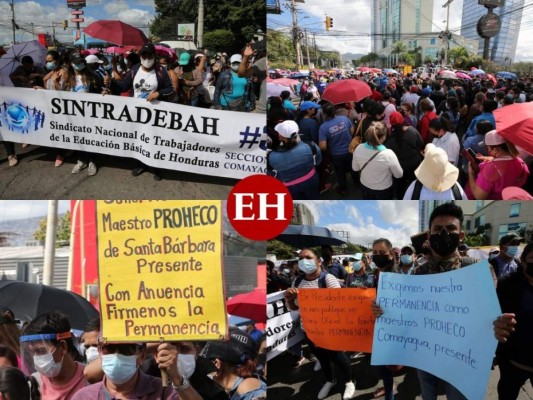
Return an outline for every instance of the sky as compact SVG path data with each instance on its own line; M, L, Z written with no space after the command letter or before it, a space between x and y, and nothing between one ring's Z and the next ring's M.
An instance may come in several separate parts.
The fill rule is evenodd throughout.
M307 29L309 42L314 31L316 35L316 44L322 50L333 50L342 53L355 53L366 54L371 51L371 38L364 35L371 33L371 2L376 0L338 0L327 2L320 0L304 0L304 3L297 2L298 14L298 25L303 29ZM533 61L533 8L524 9L518 41L515 61ZM292 26L292 20L291 13L285 5L289 1L281 0L283 14L267 14L268 22L267 29L279 29ZM446 0L434 0L433 15L421 16L433 21L432 30L438 32L445 30L446 22L446 8L442 7ZM455 0L450 6L450 20L449 27L450 31L459 28L461 24L463 0ZM362 35L356 38L346 38L332 37L339 31ZM333 27L328 34L325 30L325 14L333 18ZM533 0L525 0L525 6L533 4ZM289 32L288 28L283 30Z
M394 246L401 246L411 243L410 237L418 232L418 201L295 201L295 203L301 203L307 206L315 218L315 225L324 226L330 229L348 231L350 242L368 247L377 238L388 238Z
M23 219L37 217L43 217L47 215L48 207L48 200L0 200L0 222L10 220ZM58 204L58 213L62 214L70 210L70 201L66 200L60 200Z
M32 30L31 23L34 22L35 39L37 39L37 33L52 33L52 21L56 22L56 38L62 42L67 42L72 36L75 24L69 20L73 17L70 13L72 10L68 8L66 0L49 0L33 1L15 0L15 16L16 24L28 31L16 30L16 42L32 40ZM83 9L85 21L81 23L82 28L99 19L117 19L139 28L146 27L155 14L154 0L86 0L87 6ZM0 44L7 44L12 42L12 37L10 1L0 0ZM63 30L62 24L65 19L69 21L67 30ZM145 34L149 34L148 29L143 29Z

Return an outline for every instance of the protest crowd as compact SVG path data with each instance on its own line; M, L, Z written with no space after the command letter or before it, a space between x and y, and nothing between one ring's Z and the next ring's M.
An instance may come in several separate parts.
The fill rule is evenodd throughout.
M461 241L464 237L462 208L453 203L445 203L436 207L430 216L428 233L418 253L413 244L396 244L385 238L375 238L369 253L359 253L339 260L330 245L313 248L300 248L297 260L284 261L277 268L273 262L269 262L267 274L267 290L270 295L281 292L288 310L299 310L299 296L308 288L379 288L380 274L387 272L396 274L421 276L465 269L481 261L468 255L469 247ZM488 251L488 267L491 278L487 278L489 288L494 285L502 313L487 330L490 337L494 335L499 342L492 368L499 368L500 376L497 389L499 399L517 399L522 386L533 378L533 348L530 342L533 328L530 322L533 311L531 296L533 284L533 243L529 243L522 249L523 238L513 231L500 238L498 245ZM283 349L284 360L293 360L292 366L285 361L280 365L276 382L284 382L305 364L314 361L314 368L300 379L320 382L321 388L316 394L316 398L323 399L340 392L342 399L349 399L372 387L362 383L369 375L371 369L382 381L373 394L373 398L394 399L399 389L393 382L393 378L412 372L414 368L397 365L375 365L365 364L356 368L351 364L373 357L367 353L333 350L316 345L306 332L306 320L299 315L303 340ZM449 400L468 398L452 384L422 369L414 369L417 377L417 391L414 395L421 394L423 399L436 399L438 394L445 394ZM367 305L376 320L388 315L375 300ZM326 342L331 344L332 338L324 333ZM267 322L267 331L277 328ZM412 396L413 392L407 393L404 384L404 396ZM357 314L348 316L353 320L357 319ZM468 381L469 377L465 375L462 379ZM295 394L289 398L300 398ZM401 328L391 328L394 332ZM322 323L313 321L314 325ZM325 326L323 332L328 332Z
M79 336L72 330L68 317L58 310L39 315L31 321L21 323L10 309L3 308L0 317L0 398L7 400L67 400L134 399L153 400L160 399L209 400L249 400L266 398L266 336L252 323L239 327L229 326L229 340L202 342L122 343L111 343L102 338L99 319L88 321L86 328ZM168 378L168 383L163 386L162 373Z
M525 199L532 199L533 185L530 170L533 160L533 147L529 141L527 124L531 122L533 93L530 76L498 78L483 72L470 75L445 71L443 75L412 72L407 74L377 69L361 68L354 73L319 74L316 70L299 79L279 78L270 80L272 89L268 94L267 124L270 143L268 158L268 171L287 186L294 199L320 199L328 191L337 190L334 198L376 200L408 199L439 200L465 199L476 200L503 200L502 189L509 187L521 188L520 195Z
M90 51L66 49L62 51L50 50L43 59L34 59L28 55L21 57L19 65L7 76L2 75L0 86L10 86L48 90L101 94L107 96L121 96L145 99L149 102L160 101L200 108L245 112L266 113L265 87L266 83L266 50L264 42L248 43L240 53L228 54L224 52L213 53L206 51L190 52L184 51L177 55L172 49L150 43L120 54ZM97 174L98 164L105 163L105 156L78 152L72 173L76 174L87 168L89 177ZM10 167L16 166L20 159L13 142L3 142ZM60 149L51 149L55 156L55 167L61 167L66 159L73 152ZM148 170L154 174L154 179L161 180L157 169L140 164L131 172L134 177ZM36 124L45 122L36 118ZM4 112L8 106L4 103Z

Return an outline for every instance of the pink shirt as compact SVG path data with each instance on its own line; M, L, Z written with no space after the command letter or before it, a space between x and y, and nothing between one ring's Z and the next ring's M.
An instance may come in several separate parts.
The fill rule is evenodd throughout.
M502 157L489 162L484 162L479 165L480 169L476 181L477 186L489 194L487 199L494 200L502 200L502 190L507 187L512 186L522 187L525 183L529 175L529 171L527 166L521 158ZM470 199L474 198L469 186L467 186L467 194Z
M77 369L74 376L67 384L58 386L51 383L50 379L41 374L41 400L70 400L76 392L88 385L88 383L83 375L84 369L84 365L80 363L76 362Z

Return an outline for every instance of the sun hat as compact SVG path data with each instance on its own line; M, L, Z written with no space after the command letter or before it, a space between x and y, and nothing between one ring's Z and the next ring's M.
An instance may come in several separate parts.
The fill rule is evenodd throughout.
M294 133L298 133L299 131L299 127L297 123L295 121L291 120L286 120L276 125L274 129L282 137L290 139L293 135Z
M459 174L458 168L448 162L447 153L442 149L437 147L430 142L425 148L425 156L423 161L415 171L415 175L420 182L427 188L436 192L442 192L451 188L457 181Z

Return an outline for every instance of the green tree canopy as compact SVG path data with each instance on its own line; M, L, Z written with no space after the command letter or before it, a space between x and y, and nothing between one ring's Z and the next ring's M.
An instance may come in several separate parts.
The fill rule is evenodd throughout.
M220 29L207 32L204 36L204 46L216 52L220 52L224 51L229 48L234 48L235 44L235 38L232 32L227 30Z
M70 212L67 211L66 213L59 217L58 222L56 229L56 247L60 247L62 245L68 244L70 240L71 220L70 216ZM46 232L47 218L42 218L39 223L39 227L34 233L34 238L39 241L44 242L46 237Z

